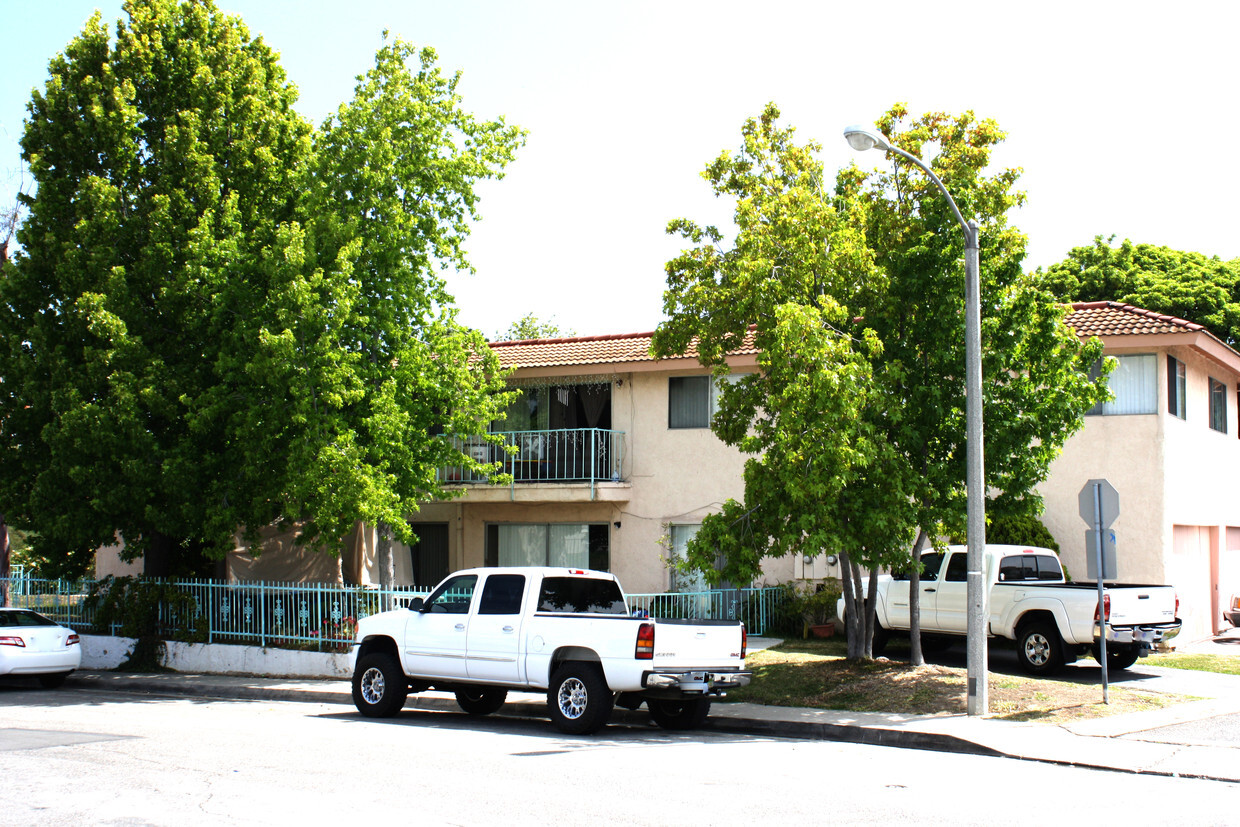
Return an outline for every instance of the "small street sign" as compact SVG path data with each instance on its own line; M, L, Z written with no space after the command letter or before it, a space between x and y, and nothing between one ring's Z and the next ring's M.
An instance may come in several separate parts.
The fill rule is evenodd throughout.
M1097 547L1097 536L1095 531L1091 529L1085 532L1086 542L1087 580L1109 580L1113 581L1117 579L1116 548L1116 535L1114 529L1104 529L1102 533L1102 553L1103 573L1100 579L1098 572Z

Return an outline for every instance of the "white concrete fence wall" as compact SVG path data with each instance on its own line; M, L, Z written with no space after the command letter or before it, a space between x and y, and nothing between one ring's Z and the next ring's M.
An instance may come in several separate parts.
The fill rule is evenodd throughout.
M352 674L351 656L346 653L327 653L237 645L185 643L169 641L166 645L165 666L173 671L206 674L239 674L267 677L347 678ZM135 640L131 638L91 635L82 635L82 669L97 670L111 670L120 665L132 652Z

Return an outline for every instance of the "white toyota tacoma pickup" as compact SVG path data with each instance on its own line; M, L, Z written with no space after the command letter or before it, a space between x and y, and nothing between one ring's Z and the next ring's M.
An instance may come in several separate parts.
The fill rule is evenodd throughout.
M1015 640L1019 665L1025 672L1037 675L1052 674L1087 652L1100 659L1097 583L1067 583L1058 556L1049 549L999 544L986 546L984 560L989 592L989 636ZM1181 628L1178 597L1171 586L1125 584L1104 582L1104 610L1107 614L1106 655L1108 669L1125 669L1150 650L1165 650ZM926 552L922 557L924 572L920 581L920 624L924 641L945 642L967 633L967 551L964 545L952 545L943 552ZM876 628L872 651L880 652L890 631L906 631L910 628L909 577L882 575L876 583ZM837 602L838 616L844 618L844 600Z
M501 708L509 690L546 691L550 719L559 730L573 734L592 733L605 725L615 704L636 710L644 702L656 724L671 729L698 728L708 716L712 697L749 682L751 673L744 670L747 640L744 625L738 621L648 619L631 615L617 579L609 573L559 568L498 568L469 569L450 575L424 600L416 598L405 608L365 617L359 623L354 649L353 700L360 713L373 717L390 717L401 711L409 692L452 691L464 712L484 716Z

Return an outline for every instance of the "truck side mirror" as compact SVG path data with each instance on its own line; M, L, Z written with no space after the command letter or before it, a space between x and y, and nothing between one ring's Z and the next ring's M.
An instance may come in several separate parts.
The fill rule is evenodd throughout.
M407 609L411 611L421 612L423 610L424 602L422 597L415 597L407 603Z

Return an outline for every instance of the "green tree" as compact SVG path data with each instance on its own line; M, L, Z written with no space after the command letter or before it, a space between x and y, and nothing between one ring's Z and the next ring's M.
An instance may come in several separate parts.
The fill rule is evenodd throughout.
M568 337L576 336L576 331L571 329L563 328L554 321L554 317L546 322L542 322L532 311L511 324L506 331L495 335L494 341L508 341Z
M409 537L403 516L439 490L427 480L444 460L469 465L469 458L451 452L451 436L488 419L503 400L498 367L477 335L461 328L433 268L465 264L460 245L476 204L472 181L499 173L521 136L501 122L475 123L459 109L454 80L439 77L428 50L418 73L398 64L413 53L403 42L384 46L353 100L317 132L292 109L296 96L271 48L209 0L129 0L112 41L98 14L51 64L45 89L34 94L21 147L37 187L18 237L23 248L0 283L0 416L8 452L0 466L0 496L15 523L35 529L34 552L76 572L89 565L95 548L123 536L128 557L144 555L148 575L203 573L231 547L238 525L253 535L271 522L302 525L301 541L333 550L359 518Z
M694 245L668 264L667 321L656 334L656 353L674 353L698 336L701 362L716 369L751 327L761 353L760 374L723 386L723 399L713 427L722 439L754 455L747 463L745 505L732 503L704 523L688 556L700 569L712 566L717 549L728 557L722 571L732 580L756 573L762 558L801 550L836 552L848 563L843 592L848 605L850 656L868 652L874 598L861 593L861 568L910 568L914 548L963 526L965 509L963 236L937 189L921 172L904 168L866 173L854 166L839 172L833 191L826 189L813 142L799 147L770 105L760 119L746 122L742 151L722 154L704 173L718 194L736 198L736 241L727 247L719 230L679 219L668 227ZM897 105L878 124L898 146L915 153L932 139L942 147L934 166L960 206L981 225L987 484L1027 499L1065 438L1081 425L1083 413L1104 391L1086 378L1100 346L1082 346L1062 322L1066 309L1020 274L1025 238L1007 224L1006 211L1020 202L1014 170L985 175L989 151L1003 136L991 121L936 114L913 120Z
M1073 248L1064 260L1036 273L1035 277L1043 288L1065 301L1118 301L1201 324L1231 346L1240 341L1240 260L1227 262L1215 257L1148 244L1136 244L1126 239L1117 246L1113 245L1114 237L1096 236L1093 245Z

